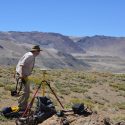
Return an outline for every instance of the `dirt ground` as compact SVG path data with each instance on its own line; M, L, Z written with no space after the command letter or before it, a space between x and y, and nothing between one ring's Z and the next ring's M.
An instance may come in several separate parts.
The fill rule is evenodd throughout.
M73 115L68 115L67 118L71 123L69 124L74 125L105 125L104 120L105 122L105 118L111 119L110 120L110 124L113 125L118 122L121 121L125 121L125 84L124 86L125 79L125 75L117 74L119 75L109 73L87 72L82 71L62 70L56 70L52 72L50 72L51 76L50 81L52 87L58 96L58 97L63 104L65 108L65 109L69 109L73 103L84 103L86 107L90 109L94 112L93 114L88 116L88 117ZM11 75L8 77L3 74L3 72L0 72L0 85L1 83L0 91L0 109L11 106L16 106L18 98L16 97L12 97L10 94L10 89L3 85L2 82L7 80L8 78L10 81ZM55 115L54 116L43 122L42 125L60 125L60 122L61 118L60 118ZM53 101L56 107L61 110L61 108L59 104L49 89L46 89L46 95L50 97ZM2 118L0 118L0 125L14 125L16 121ZM32 89L31 94L31 98L33 94L35 90L35 89ZM39 74L32 74L36 77L39 77ZM39 95L43 95L42 94L40 89ZM39 72L38 70L37 73ZM2 79L5 78L4 80Z

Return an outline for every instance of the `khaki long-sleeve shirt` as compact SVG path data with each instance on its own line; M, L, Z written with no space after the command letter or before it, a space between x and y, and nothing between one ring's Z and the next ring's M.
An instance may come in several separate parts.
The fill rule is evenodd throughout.
M20 59L16 67L16 72L20 74L20 76L29 76L31 73L34 67L35 59L35 57L32 52L26 52L28 53L24 54L24 56L20 58Z

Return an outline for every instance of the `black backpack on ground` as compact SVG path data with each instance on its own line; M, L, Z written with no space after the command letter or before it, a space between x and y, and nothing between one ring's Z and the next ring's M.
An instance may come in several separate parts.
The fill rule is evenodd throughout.
M18 111L14 112L12 109L12 107L5 107L0 111L0 115L10 119L17 118L18 118L22 115L24 111Z
M45 96L43 97L36 97L37 99L37 103L35 112L33 116L37 121L37 123L41 123L56 113L56 111L55 106L54 106L52 101L48 98Z
M37 124L41 123L46 120L52 116L56 113L55 107L50 99L45 96L43 97L36 97L37 101L36 106L34 113L30 116L26 117L21 117L15 121L16 123L16 125L39 125Z
M88 108L83 105L85 104L81 103L77 103L72 106L72 111L73 109L74 114L83 115L87 117L88 116L92 114L92 111L88 110Z
M76 114L82 115L85 111L85 109L84 104L80 103L81 104L77 103L72 106L72 109L75 115Z

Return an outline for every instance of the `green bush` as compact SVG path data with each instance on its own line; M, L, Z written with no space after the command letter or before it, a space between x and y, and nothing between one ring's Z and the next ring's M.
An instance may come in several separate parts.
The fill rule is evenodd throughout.
M125 91L125 84L121 83L117 83L119 84L111 84L109 85L117 90L121 90Z
M125 102L120 103L116 104L119 109L125 110Z
M77 86L71 86L70 89L72 92L83 93L87 92L87 89L83 88L85 87Z
M0 87L4 87L4 84L0 82Z
M7 121L8 119L1 115L0 117L0 121Z
M90 107L93 108L94 106L94 102L93 104L92 100L88 99L84 99L72 98L70 101L70 105L73 104L78 103L82 103L86 105L88 106L86 107Z

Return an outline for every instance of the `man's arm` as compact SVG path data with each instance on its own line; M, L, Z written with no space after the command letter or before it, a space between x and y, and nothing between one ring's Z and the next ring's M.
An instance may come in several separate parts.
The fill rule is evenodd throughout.
M22 65L20 65L20 78L23 79L27 77L26 75L25 77L23 70L24 72L24 66Z

